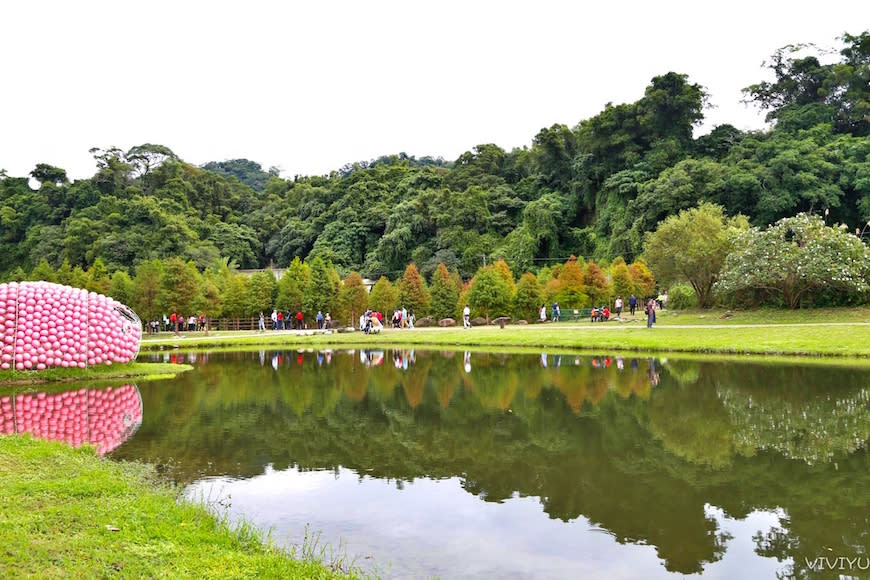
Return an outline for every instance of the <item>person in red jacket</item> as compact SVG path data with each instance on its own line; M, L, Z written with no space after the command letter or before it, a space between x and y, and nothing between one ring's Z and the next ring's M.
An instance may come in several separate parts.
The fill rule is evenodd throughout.
M301 330L302 328L303 330L303 315L301 311L298 311L296 315L297 329Z
M277 316L277 326L278 330L282 330L284 326L284 316L283 312L279 311L276 316Z

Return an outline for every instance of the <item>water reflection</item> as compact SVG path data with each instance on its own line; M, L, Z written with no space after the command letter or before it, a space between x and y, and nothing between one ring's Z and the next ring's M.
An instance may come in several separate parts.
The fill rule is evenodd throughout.
M307 521L349 542L381 537L356 521L369 519L372 527L400 526L387 516L409 487L426 488L433 482L449 482L437 488L450 497L439 509L474 505L451 525L514 548L497 553L529 554L528 542L566 564L557 575L575 574L596 551L563 552L586 542L591 529L604 533L614 559L645 559L649 553L666 571L686 573L733 570L735 555L750 575L769 575L772 561L779 573L803 575L802 563L831 553L848 557L865 555L870 524L870 466L865 445L870 433L867 370L765 365L542 353L534 356L459 352L434 353L400 349L326 352L270 351L199 357L196 369L169 382L144 385L145 421L137 436L115 454L164 464L172 477L197 489L217 480L232 488L234 506L244 486L275 486L268 503L248 506L280 531L301 531ZM522 529L494 531L502 515L521 503L527 522L517 526L538 529L545 536L531 541ZM277 481L308 485L319 470L328 470L335 489L316 478L318 488L300 501ZM433 553L426 574L461 575L438 555ZM425 499L420 499L417 512L404 512L425 533ZM619 563L598 561L598 575L619 574ZM329 519L326 504L347 515L343 525ZM276 523L267 515L285 510L304 510ZM523 570L520 560L510 560L501 570ZM524 511L533 505L547 526ZM371 551L389 559L392 552L367 545ZM378 488L378 494L362 490L367 484Z
M92 444L101 455L111 452L131 437L142 423L142 400L136 385L129 384L118 387L107 387L100 389L82 388L60 392L23 392L0 396L0 434L17 434L28 433L37 438L61 441L75 447L85 444Z

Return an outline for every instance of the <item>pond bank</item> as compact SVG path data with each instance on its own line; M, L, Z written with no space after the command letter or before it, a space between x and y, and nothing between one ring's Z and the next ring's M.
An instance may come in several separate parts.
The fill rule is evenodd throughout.
M238 332L213 333L207 337L196 333L143 338L142 350L151 352L160 350L237 347L310 347L314 348L391 346L408 347L500 348L509 347L534 348L555 348L582 351L598 350L659 353L743 354L824 357L870 357L870 325L862 321L829 323L734 325L721 324L691 325L664 324L648 329L642 322L585 324L510 325L502 329L497 327L453 328L431 328L407 330L386 329L378 335L366 335L359 332L343 333L325 333L321 331L269 331L262 333Z
M236 529L214 516L203 506L177 500L177 493L157 483L153 469L139 463L120 463L96 457L92 448L71 449L59 443L33 440L29 437L0 437L0 521L5 522L0 531L0 569L9 577L219 577L333 578L336 574L320 562L296 560L265 542L252 526L243 524Z
M57 368L48 369L43 371L0 371L0 388L23 385L59 382L82 382L89 381L131 379L149 380L172 377L180 373L192 370L193 366L180 364L132 362L107 366L100 366L83 369Z

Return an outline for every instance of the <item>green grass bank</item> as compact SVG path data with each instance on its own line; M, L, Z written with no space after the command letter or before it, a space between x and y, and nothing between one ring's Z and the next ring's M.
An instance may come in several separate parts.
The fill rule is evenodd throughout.
M803 312L768 310L738 312L712 311L662 311L654 328L649 330L641 317L595 324L583 320L548 324L510 325L502 329L497 327L453 328L430 328L407 330L386 329L378 335L366 335L360 332L326 334L318 331L214 332L207 337L200 333L182 334L179 338L168 333L143 339L142 350L277 347L358 347L375 346L479 348L544 348L583 351L618 351L660 353L743 354L815 357L870 357L870 309L831 309Z
M12 370L0 371L0 388L7 386L56 382L74 382L132 379L149 380L172 377L182 372L192 370L192 366L186 365L163 363L150 363L133 362L124 364L104 365L82 369L74 368L53 368L40 371L18 371Z
M91 448L71 449L59 443L34 440L28 437L0 437L0 574L5 578L122 578L324 578L343 577L315 560L295 560L287 553L272 546L252 527L244 524L234 529L213 515L203 506L177 500L176 492L156 482L154 470L142 464L116 462L98 457Z

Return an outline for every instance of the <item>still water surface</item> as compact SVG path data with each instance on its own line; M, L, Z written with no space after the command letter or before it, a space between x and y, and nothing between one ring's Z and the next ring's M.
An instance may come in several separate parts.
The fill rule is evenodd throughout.
M277 544L301 545L306 526L323 547L385 577L565 578L578 576L628 578L699 574L712 578L805 576L826 557L839 573L866 574L854 566L870 564L870 462L864 445L870 435L870 371L855 368L600 357L401 351L268 352L181 356L196 369L171 380L141 384L141 427L111 456L154 462L192 497L270 530Z

